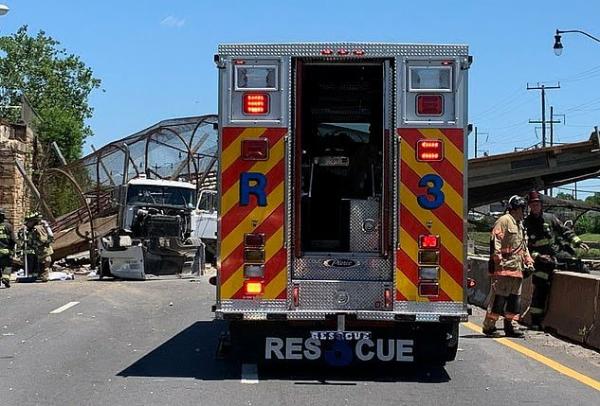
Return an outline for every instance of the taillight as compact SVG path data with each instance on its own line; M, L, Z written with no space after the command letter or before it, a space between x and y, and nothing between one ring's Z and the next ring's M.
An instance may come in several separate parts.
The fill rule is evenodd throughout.
M428 140L421 140L417 141L416 151L417 155L417 160L426 162L437 161L443 161L443 144L442 140Z
M248 247L261 247L265 245L265 234L263 233L248 233L244 235L244 245Z
M294 307L298 307L299 305L299 287L298 285L294 285L292 294L293 296L293 301Z
M419 238L419 247L422 248L437 248L439 245L439 237L436 235L420 235Z
M419 278L423 280L433 280L437 281L439 278L439 268L437 267L419 267Z
M263 115L268 114L269 110L269 95L265 93L245 93L243 96L243 110L244 114L251 115Z
M267 160L269 148L268 139L264 138L260 138L258 139L250 139L242 140L241 149L242 147L242 159L254 161Z
M419 295L423 297L435 297L439 296L439 284L437 283L419 283Z
M251 295L259 295L263 293L263 282L261 281L248 280L244 282L244 290L246 294Z
M417 114L423 116L423 115L432 116L441 116L443 113L443 96L438 94L419 94L416 98L417 110Z
M263 262L265 259L265 253L264 249L255 249L251 248L253 249L245 249L244 252L244 261L247 262Z
M385 308L391 308L393 304L392 297L392 290L389 288L385 288L384 291L384 304Z

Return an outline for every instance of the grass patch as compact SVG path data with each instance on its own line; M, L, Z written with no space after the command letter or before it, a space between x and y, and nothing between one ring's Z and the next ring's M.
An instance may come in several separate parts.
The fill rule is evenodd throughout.
M600 242L600 234L597 234L588 233L580 235L580 238L584 241L596 242Z

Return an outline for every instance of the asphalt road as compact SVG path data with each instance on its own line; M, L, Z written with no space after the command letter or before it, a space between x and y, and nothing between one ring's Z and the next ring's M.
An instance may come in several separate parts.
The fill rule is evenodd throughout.
M11 289L0 289L0 405L342 405L507 405L512 404L541 405L600 405L600 354L540 333L529 335L526 339L509 340L533 352L527 356L499 341L488 338L466 326L462 326L458 359L441 368L408 364L399 368L355 369L292 368L270 369L215 359L215 348L224 324L212 321L213 289L204 278L193 280L156 280L141 282L89 281L83 279L43 284L14 284ZM542 355L568 369L554 369L540 362L537 355ZM471 320L480 325L480 311Z

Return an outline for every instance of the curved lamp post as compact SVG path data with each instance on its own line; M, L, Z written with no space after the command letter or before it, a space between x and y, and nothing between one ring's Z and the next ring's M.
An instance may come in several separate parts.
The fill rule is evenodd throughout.
M600 42L600 39L590 34L580 30L559 30L557 29L554 37L555 39L554 45L553 47L555 55L559 56L561 55L563 50L563 46L561 42L561 35L565 33L579 33L584 35L588 37L597 42Z

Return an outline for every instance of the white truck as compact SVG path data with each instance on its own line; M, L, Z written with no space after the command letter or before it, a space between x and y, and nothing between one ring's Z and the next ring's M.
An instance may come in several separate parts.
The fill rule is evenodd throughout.
M192 183L157 179L147 179L144 175L130 180L127 184L116 188L115 198L119 206L117 221L117 227L99 239L98 246L101 263L98 277L111 276L127 279L146 279L147 274L158 275L176 275L181 276L199 273L204 261L204 245L201 240L192 236L192 213L196 207L196 187Z

